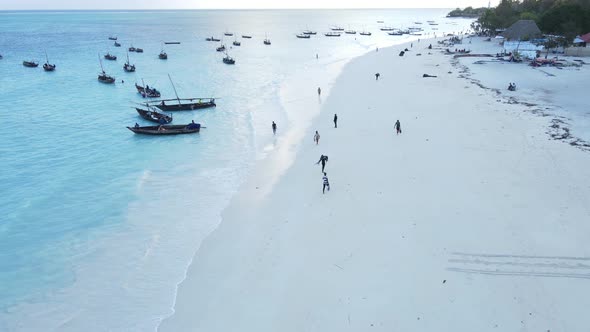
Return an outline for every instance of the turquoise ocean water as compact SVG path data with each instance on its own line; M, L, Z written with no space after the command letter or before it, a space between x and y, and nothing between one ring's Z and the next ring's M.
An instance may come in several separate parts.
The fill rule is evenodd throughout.
M437 33L465 31L471 21L451 20L443 17L449 10L297 10L297 11L126 11L126 12L0 12L0 331L79 330L96 331L153 331L162 318L172 313L176 286L182 279L200 243L220 222L220 214L256 161L264 156L264 146L272 139L271 121L288 128L288 116L279 99L280 88L292 74L341 59L349 58L379 47L425 37L437 27ZM124 127L139 123L148 124L137 116L133 106L142 100L132 83L143 81L158 88L166 99L175 97L167 75L170 74L181 97L217 97L218 107L204 111L175 112L174 123L187 123L194 119L207 127L200 134L160 138L135 135ZM228 51L238 62L232 67L221 62L223 55L214 50L220 43L205 42L206 36L222 37L224 31L233 32L243 44ZM423 21L424 36L389 37L377 24L406 28ZM102 60L106 71L117 78L117 84L106 85L96 82L100 69L98 57L109 51L119 56L116 62ZM331 25L341 25L344 29L370 30L373 36L343 35L341 38L324 38ZM23 68L22 60L45 61L45 50L57 70L48 74L40 68ZM137 65L136 73L125 73L122 68L129 45L144 48L144 54L130 53L131 62ZM308 41L295 38L295 34L307 28L319 32ZM164 48L170 57L166 61L159 60L156 55ZM116 35L123 47L117 48L107 38ZM262 41L267 36L272 40L272 46L265 46ZM235 37L223 37L228 48ZM180 41L180 45L163 45L164 41ZM429 26L427 20L437 20L438 26ZM241 39L242 33L254 36L252 39Z

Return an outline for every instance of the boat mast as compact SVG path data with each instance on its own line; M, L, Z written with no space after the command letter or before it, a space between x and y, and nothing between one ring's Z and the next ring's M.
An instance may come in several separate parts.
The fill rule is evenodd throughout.
M46 50L45 51L46 59L46 63L49 64L48 58Z
M105 73L102 63L100 56L100 54L98 54L98 57L101 68L103 74L105 74Z
M168 73L168 76L174 91L177 99L179 103L180 105L181 103L181 102L179 98L176 90L172 80L171 79L170 75Z

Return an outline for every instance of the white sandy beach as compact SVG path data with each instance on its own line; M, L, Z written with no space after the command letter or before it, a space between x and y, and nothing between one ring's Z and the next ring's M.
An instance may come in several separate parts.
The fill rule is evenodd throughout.
M538 71L523 64L473 64L473 57L454 61L433 43L434 50L425 49L431 41L420 41L402 58L397 53L409 45L396 46L364 55L347 64L328 95L318 99L316 86L326 84L307 77L309 90L297 92L302 100L288 99L295 105L321 107L320 114L308 109L303 116L316 117L300 143L296 131L284 133L280 123L277 142L225 211L219 228L204 241L179 289L174 314L160 325L159 331L544 331L588 331L590 321L585 309L590 306L590 246L587 239L590 232L590 153L569 143L580 141L575 138L553 139L555 118L563 128L574 122L566 114L586 111L577 96L589 82L588 68ZM332 189L323 195L321 166L315 164L322 153L330 156L326 168ZM496 53L501 49L476 39L464 48ZM399 118L404 133L396 135L392 125ZM504 90L509 82L516 82L519 88L515 93ZM318 146L311 140L315 129L322 135ZM331 121L335 112L339 115L337 130ZM421 78L424 73L439 76L435 78Z

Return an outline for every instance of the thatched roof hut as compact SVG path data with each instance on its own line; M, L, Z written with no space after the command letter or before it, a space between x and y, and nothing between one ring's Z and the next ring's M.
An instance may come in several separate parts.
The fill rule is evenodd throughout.
M510 40L528 40L537 38L542 36L541 31L533 20L519 20L512 25L501 34L507 39Z

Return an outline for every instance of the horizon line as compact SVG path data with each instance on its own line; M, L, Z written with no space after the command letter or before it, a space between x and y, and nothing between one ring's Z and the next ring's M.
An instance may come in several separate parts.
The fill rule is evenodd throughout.
M343 8L147 8L125 9L103 8L83 9L79 8L67 9L0 9L0 12L8 12L10 11L15 12L19 11L22 12L45 11L186 11L209 10L229 11L240 10L378 10L421 9L456 9L453 7L392 7L380 8L376 7L372 8L368 7L359 8L353 7L347 7Z

